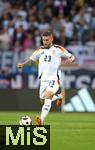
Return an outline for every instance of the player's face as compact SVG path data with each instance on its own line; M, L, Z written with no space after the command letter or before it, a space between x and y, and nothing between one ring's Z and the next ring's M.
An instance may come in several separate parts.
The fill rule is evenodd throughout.
M43 36L42 38L43 44L45 48L48 48L52 46L53 38L52 36Z

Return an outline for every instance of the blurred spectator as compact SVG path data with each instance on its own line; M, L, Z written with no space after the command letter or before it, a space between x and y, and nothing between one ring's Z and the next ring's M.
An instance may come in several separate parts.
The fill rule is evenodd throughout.
M35 31L35 36L34 34L35 38L35 44L36 48L40 47L41 43L41 38L40 33L37 29L37 31Z
M84 4L85 4L85 0L76 0L75 2L75 6L78 8L83 8Z
M9 72L8 68L4 68L0 70L0 88L6 89L11 87L11 74Z
M67 5L67 4L66 0L58 1L60 0L55 0L54 3L54 8L56 13L59 14L63 14L64 12L64 7L68 6Z
M39 3L37 5L38 10L43 10L45 6L44 0L39 0Z
M24 51L30 50L34 48L34 41L33 36L31 32L30 33L28 32L25 39L24 38L23 48L24 46Z
M45 18L46 22L50 23L52 20L53 14L52 13L52 9L48 8L46 8L45 11Z
M20 5L20 7L18 11L18 15L22 17L23 20L26 19L27 15L27 11L25 10L23 5Z
M9 37L7 29L2 29L0 32L0 36L1 48L4 50L8 50L10 46L10 41L11 43L10 37Z
M64 26L64 30L67 42L68 45L69 41L71 41L73 39L74 33L74 25L70 19L68 15L65 19Z
M61 32L59 39L59 41L58 41L60 44L61 45L64 47L65 46L67 41L66 42L65 32L64 34L64 29L62 29Z
M38 0L40 1L34 0L26 0L28 1L22 0L3 0L5 1L0 1L0 6L1 15L0 19L1 23L3 29L7 29L9 38L14 46L17 40L18 42L18 39L23 47L23 45L26 39L26 36L28 32L28 30L32 30L33 42L33 47L40 44L40 39L39 37L43 31L50 30L54 32L55 39L60 40L59 38L64 35L64 39L66 39L65 45L66 44L68 44L75 39L79 42L84 43L87 32L94 32L95 28L95 22L94 20L95 16L94 5L93 0L89 1L81 0L75 0L77 1L71 0L54 0L56 1L50 0ZM61 35L61 30L65 30L63 35L63 31Z
M14 45L13 51L19 53L20 54L23 50L23 48L19 40L15 42L15 47Z
M13 38L15 29L14 27L14 23L13 20L10 20L8 24L8 34L12 42Z
M40 19L40 22L38 28L40 31L41 32L45 32L43 31L49 30L50 26L49 23L46 22L44 17L43 15Z
M27 20L25 20L22 16L18 15L17 15L14 21L15 28L18 29L21 25L23 29L26 30L27 30L29 26Z
M53 31L55 36L56 36L58 39L60 35L61 23L58 22L58 17L57 16L53 16L51 23L51 27Z
M81 44L85 44L85 43L88 39L89 28L87 23L86 23L82 18L76 26L77 30L78 41L82 42L81 43Z
M86 22L86 23L90 24L91 19L92 15L92 8L90 6L86 5L85 4L84 11L85 9L84 15L84 19Z
M29 18L29 27L31 30L31 27L37 29L38 29L39 23L37 21L36 17L34 15L30 15Z
M3 0L0 0L0 18L2 16L4 3L3 4Z
M95 32L95 10L93 10L92 16L90 24L91 31Z
M3 0L3 13L6 14L10 12L11 5L9 1L5 0Z
M23 29L22 25L20 26L16 29L15 29L13 37L13 44L15 44L15 42L19 40L22 45L24 41L25 31Z

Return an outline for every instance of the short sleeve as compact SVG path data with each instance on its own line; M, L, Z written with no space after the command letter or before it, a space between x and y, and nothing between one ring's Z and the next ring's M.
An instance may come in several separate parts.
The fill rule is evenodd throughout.
M58 47L59 51L59 56L62 57L68 58L72 56L72 54L67 51L64 47L60 46Z
M37 51L36 49L30 57L30 60L35 61L37 61L38 60L40 55L41 49L37 49Z

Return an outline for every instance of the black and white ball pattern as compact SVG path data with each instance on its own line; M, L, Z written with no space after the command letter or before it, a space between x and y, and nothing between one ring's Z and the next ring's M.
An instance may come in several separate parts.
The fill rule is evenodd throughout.
M20 125L23 126L28 126L32 125L32 119L28 116L23 116L20 121Z

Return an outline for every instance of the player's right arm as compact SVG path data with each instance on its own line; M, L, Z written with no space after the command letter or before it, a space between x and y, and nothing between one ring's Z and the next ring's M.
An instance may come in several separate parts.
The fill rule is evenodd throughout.
M41 51L42 50L39 49L35 50L31 56L25 61L22 63L18 63L17 66L18 68L22 68L29 63L33 61L37 61L39 58L39 56Z
M22 63L18 63L17 66L18 68L22 68L27 64L31 62L31 59L29 57L27 60Z

